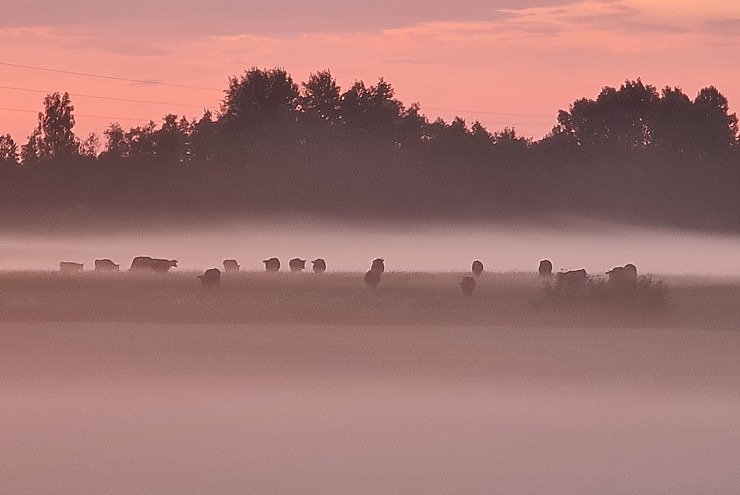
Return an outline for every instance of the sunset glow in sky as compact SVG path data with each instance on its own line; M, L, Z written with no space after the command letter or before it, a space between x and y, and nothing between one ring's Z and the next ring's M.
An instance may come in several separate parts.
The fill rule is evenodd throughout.
M701 88L713 84L729 99L732 112L740 107L740 3L736 0L463 0L380 0L361 6L344 0L247 2L239 0L160 0L95 0L31 0L6 4L0 23L0 134L10 133L20 146L34 129L45 93L69 91L75 108L78 136L101 132L114 120L127 129L153 120L159 124L167 112L197 119L206 108L217 111L229 78L251 67L284 67L299 84L318 70L329 68L344 90L356 79L373 85L382 76L394 86L398 98L407 105L417 101L428 118L461 116L470 123L479 119L491 132L513 125L520 134L540 138L553 127L558 109L565 109L578 97L595 97L604 85L618 86L626 79L638 79L655 86L680 86L692 99ZM108 76L104 78L44 70L38 68Z

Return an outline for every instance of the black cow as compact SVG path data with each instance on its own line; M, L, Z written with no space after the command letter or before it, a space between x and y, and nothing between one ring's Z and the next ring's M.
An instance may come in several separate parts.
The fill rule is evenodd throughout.
M278 272L280 269L280 262L278 258L274 257L262 261L265 265L265 268L267 272Z
M176 260L153 258L146 256L140 256L133 258L130 270L131 271L163 273L167 273L171 267L177 267L178 260Z
M60 262L59 264L60 272L65 273L75 273L82 272L84 264L75 262Z
M326 264L325 260L321 258L318 258L312 261L314 274L315 272L316 274L323 273L326 271Z
M201 281L202 286L209 288L218 287L220 284L221 271L217 268L212 268L206 270L203 275L199 275L198 277Z
M628 289L634 289L637 284L637 267L633 264L626 264L628 265L615 267L612 269L606 272L609 278L609 284L613 286Z
M95 266L94 271L107 272L115 271L119 271L120 266L119 264L115 264L112 260L108 259L97 259L93 262Z
M289 267L291 272L294 273L298 273L305 269L305 265L306 261L305 259L295 258L294 258L289 261Z
M240 265L238 264L237 260L233 259L224 259L223 262L224 271L227 273L238 273L240 269Z
M478 260L474 260L476 261L473 261L472 266L471 268L473 273L476 277L481 275L484 270L484 267L482 262Z
M553 266L551 261L547 259L540 261L538 269L539 276L543 278L552 278L552 272Z
M384 273L384 259L382 258L378 258L374 259L371 266L371 270L374 270L380 273L380 274Z
M461 289L464 295L468 296L472 295L476 285L475 277L465 276L460 284Z
M383 273L377 270L371 269L365 274L364 281L367 286L374 289L379 285Z

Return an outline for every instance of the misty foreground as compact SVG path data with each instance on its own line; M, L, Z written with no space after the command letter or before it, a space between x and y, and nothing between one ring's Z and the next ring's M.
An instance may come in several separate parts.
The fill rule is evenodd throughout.
M219 288L209 290L201 286L196 273L185 272L148 276L125 272L103 275L96 273L67 274L44 272L0 272L0 321L75 322L158 322L181 323L424 325L487 325L632 327L636 326L694 328L719 327L735 329L740 318L740 278L667 277L643 278L651 287L633 297L617 297L608 292L605 281L597 282L585 296L573 300L551 292L548 297L541 280L533 274L485 272L477 281L475 292L471 297L463 297L459 286L463 273L385 273L377 290L365 287L362 273L295 274L250 272L224 275Z
M461 274L385 274L377 291L365 288L360 274L302 275L247 273L225 278L219 291L201 289L193 272L162 277L63 275L47 273L2 273L0 281L0 417L0 493L333 494L519 493L538 494L648 493L652 494L735 493L740 485L740 332L737 327L740 286L736 279L666 278L669 289L666 307L637 310L613 305L543 304L541 283L530 274L484 274L473 297L463 297L458 286Z

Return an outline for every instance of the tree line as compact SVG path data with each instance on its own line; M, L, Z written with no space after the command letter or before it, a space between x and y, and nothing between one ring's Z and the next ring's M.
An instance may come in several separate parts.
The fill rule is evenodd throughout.
M0 199L5 221L22 218L22 222L64 218L63 212L74 211L116 219L156 215L214 217L247 213L310 213L379 219L448 218L488 219L565 213L664 223L681 227L740 231L740 144L737 119L724 96L713 86L702 89L693 99L676 87L658 89L639 80L628 80L618 88L606 87L594 98L581 98L559 112L551 132L539 141L523 137L513 128L491 132L479 122L429 120L415 103L407 106L396 98L392 85L381 77L373 86L358 80L343 90L328 70L319 71L298 85L284 69L252 69L230 79L219 111L191 120L169 113L161 121L126 129L112 122L100 137L92 134L83 140L74 134L74 107L68 93L47 94L37 126L21 146L8 134L0 135Z

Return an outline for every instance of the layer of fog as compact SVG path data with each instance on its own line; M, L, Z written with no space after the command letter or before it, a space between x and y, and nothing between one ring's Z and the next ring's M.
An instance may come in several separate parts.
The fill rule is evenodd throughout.
M431 328L411 327L280 327L94 324L2 324L0 354L0 473L0 493L189 493L354 494L501 493L534 494L654 493L658 494L735 493L740 483L740 398L738 394L740 334L733 330Z
M53 234L37 235L4 233L0 238L0 270L56 270L60 261L85 262L85 269L92 269L94 258L110 258L126 269L134 256L143 255L179 259L179 270L199 270L220 265L224 258L237 258L245 270L263 270L262 259L276 256L285 262L292 257L311 259L321 257L326 259L331 271L365 271L374 257L385 257L387 269L393 271L467 271L473 259L481 259L489 271L533 271L541 258L552 259L555 269L586 268L590 273L601 274L614 266L634 262L642 273L740 275L740 236L685 232L666 229L633 227L579 220L546 225L528 224L471 225L459 224L419 225L351 224L294 218L262 222L249 221L219 225L192 223L169 224L159 228L150 227L124 232L100 234Z

